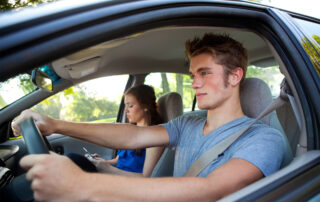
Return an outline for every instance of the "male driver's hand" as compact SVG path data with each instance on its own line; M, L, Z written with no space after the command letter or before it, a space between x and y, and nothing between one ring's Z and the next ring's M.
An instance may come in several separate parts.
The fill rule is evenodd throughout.
M36 201L75 201L88 200L83 197L83 193L85 188L83 186L86 182L86 175L89 175L83 171L77 166L68 158L51 152L51 154L44 154L30 155L26 156L21 159L20 164L24 169L28 170L26 176L27 180L31 180L31 187L34 192L34 197Z
M42 135L50 135L55 132L55 122L56 120L51 118L47 116L45 116L30 110L25 110L18 116L16 120L13 121L11 126L13 131L13 132L16 136L21 135L20 125L22 121L28 118L33 118L33 120L34 120Z

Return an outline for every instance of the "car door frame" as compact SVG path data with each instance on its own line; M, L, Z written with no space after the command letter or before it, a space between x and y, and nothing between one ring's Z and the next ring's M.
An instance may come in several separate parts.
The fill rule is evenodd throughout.
M125 36L154 28L172 25L181 26L220 26L251 30L263 36L274 47L290 75L295 90L304 113L306 134L312 138L308 145L309 150L319 149L318 138L314 142L314 137L318 137L319 131L318 127L320 118L319 107L315 104L320 98L318 79L313 76L313 67L294 34L288 29L289 25L276 14L276 9L271 9L261 6L253 6L248 4L222 1L192 1L188 2L180 1L150 1L146 1L123 4L116 4L109 7L103 7L108 4L94 4L87 8L79 8L58 14L50 15L39 20L31 20L20 26L11 25L4 28L4 32L0 35L0 39L7 39L7 44L0 49L1 56L0 66L5 67L0 70L1 80L8 78L13 75L12 70L17 74L76 51L96 44L100 42ZM255 189L253 184L251 192L246 192L244 197L251 197L255 199L260 199L284 185L288 184L319 163L320 154L316 152L314 156L307 161L297 163L297 167L291 166L291 172L278 172L278 178L265 178L264 185L261 189ZM20 43L12 40L35 31L40 31L35 35L29 37ZM54 31L54 26L64 23L64 27L59 30ZM284 195L292 190L289 186ZM55 47L47 50L46 47ZM82 20L78 19L81 14ZM18 32L12 34L13 30ZM280 40L286 38L289 40ZM308 183L307 179L304 185Z

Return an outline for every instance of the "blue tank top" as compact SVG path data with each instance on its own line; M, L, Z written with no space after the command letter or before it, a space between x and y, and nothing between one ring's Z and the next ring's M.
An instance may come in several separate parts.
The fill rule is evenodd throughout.
M119 156L117 165L115 166L118 168L126 171L142 173L145 159L145 156L146 150L144 149L141 150L141 155L137 155L136 152L136 150L119 150L117 151L117 155Z

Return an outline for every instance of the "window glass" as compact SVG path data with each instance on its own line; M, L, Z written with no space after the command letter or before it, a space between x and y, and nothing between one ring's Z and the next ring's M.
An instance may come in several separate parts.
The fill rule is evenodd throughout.
M279 96L280 92L280 85L284 77L280 72L279 68L278 66L264 67L263 68L255 66L248 66L247 72L246 74L246 78L255 77L253 78L258 78L266 82L270 88L272 95L274 98Z
M318 73L319 77L320 75L320 25L312 22L294 18L304 33L305 37L301 38L301 43L306 52L309 56L312 63Z
M45 114L58 119L73 121L90 122L115 122L123 93L128 79L128 75L122 75L120 76L116 76L100 78L92 80L76 85L50 97L33 107L32 109L43 114Z
M299 24L301 29L307 34L310 36L316 35L318 38L320 35L320 24L319 24L312 22L296 18L293 19ZM319 44L319 41L318 42Z
M2 109L8 105L14 102L27 94L28 94L36 90L37 87L32 83L31 79L31 75L27 74L21 74L2 82L0 82L0 109Z
M151 73L146 77L145 84L150 85L154 87L157 98L158 98L162 95L169 92L176 92L180 94L182 98L183 102L183 109L186 113L186 111L191 111L192 107L192 105L195 94L191 87L192 80L189 75L174 73Z

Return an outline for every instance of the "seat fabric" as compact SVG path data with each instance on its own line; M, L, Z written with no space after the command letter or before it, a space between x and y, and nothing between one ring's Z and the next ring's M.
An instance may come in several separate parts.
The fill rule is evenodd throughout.
M161 96L158 100L158 111L161 117L164 122L167 122L183 114L183 107L181 95L175 92L171 92ZM174 161L175 151L171 148L165 148L164 152L163 153L155 167L152 172L151 177L156 177L171 176L173 175Z

